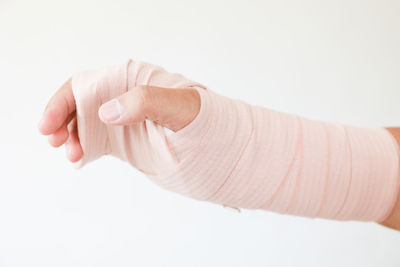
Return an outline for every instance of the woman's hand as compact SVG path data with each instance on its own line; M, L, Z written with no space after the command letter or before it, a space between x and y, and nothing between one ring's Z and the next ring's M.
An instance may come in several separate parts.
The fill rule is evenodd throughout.
M103 104L98 111L100 119L106 124L115 125L129 125L141 122L147 119L155 122L173 131L178 131L190 123L197 115L200 109L200 97L198 93L195 89L188 88L183 89L167 88L147 86L140 86L132 89L122 95ZM39 131L43 134L49 136L49 143L54 147L58 147L65 144L67 158L72 162L78 161L83 157L83 152L79 141L77 124L75 99L72 90L70 78L51 98L46 107L39 125Z
M346 220L373 220L395 229L400 229L400 198L389 216L382 223L381 218L388 213L396 193L398 158L391 137L381 129L360 128L348 126L344 129L335 125L311 120L234 100L203 89L207 88L176 73L169 73L160 67L151 64L129 60L125 64L78 74L64 84L49 101L38 129L49 138L50 144L57 147L66 144L67 158L73 162L81 160L81 165L109 154L128 162L165 189L197 199L234 207L271 210L290 214ZM159 125L179 132L167 140ZM400 129L388 129L393 136L400 146ZM326 173L326 182L322 183L320 176ZM329 183L328 177L335 177L335 183ZM291 183L286 183L286 177L291 177ZM193 121L188 128L181 129ZM113 127L121 125L132 127ZM330 155L332 160L325 156Z

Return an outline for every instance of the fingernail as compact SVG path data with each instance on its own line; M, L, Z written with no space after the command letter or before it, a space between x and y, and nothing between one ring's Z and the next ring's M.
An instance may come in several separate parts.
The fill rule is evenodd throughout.
M99 113L103 121L110 122L111 122L115 121L119 119L122 113L123 108L119 101L116 99L114 99L110 101L101 106L99 110Z

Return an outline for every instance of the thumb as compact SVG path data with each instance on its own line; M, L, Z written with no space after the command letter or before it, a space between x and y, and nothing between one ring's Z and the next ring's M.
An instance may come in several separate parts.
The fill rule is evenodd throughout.
M129 125L141 122L147 119L155 122L174 131L178 131L194 120L200 109L200 97L198 92L192 88L167 88L147 86L139 86L132 89L124 94L105 103L99 109L99 117L104 123L112 125Z

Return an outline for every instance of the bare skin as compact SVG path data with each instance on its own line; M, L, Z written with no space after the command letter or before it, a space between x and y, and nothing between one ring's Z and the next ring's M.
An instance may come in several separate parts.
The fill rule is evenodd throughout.
M400 194L398 194L396 203L391 213L381 224L385 226L389 227L393 229L400 230ZM392 135L396 140L399 147L400 147L400 128L386 128Z
M154 121L163 126L173 131L178 131L190 123L197 115L200 109L200 97L196 90L188 88L184 89L165 88L144 86L134 88L118 98L122 108L122 113L118 119L110 121L111 117L104 114L106 102L99 110L99 117L104 123L112 125L129 125L141 122L146 119ZM65 145L67 158L72 162L80 160L83 155L83 152L79 141L77 124L76 119L76 108L71 86L71 79L69 79L52 97L46 107L39 125L39 131L44 135L48 136L50 145L57 147ZM380 224L400 231L400 193L397 202L390 215ZM400 128L387 128L396 140L400 147Z

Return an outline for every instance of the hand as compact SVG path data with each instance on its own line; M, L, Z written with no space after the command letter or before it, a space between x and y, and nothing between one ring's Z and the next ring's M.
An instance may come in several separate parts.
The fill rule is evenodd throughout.
M129 125L141 122L146 119L151 120L173 131L178 131L193 121L199 112L200 108L200 97L197 91L191 88L186 88L182 89L145 86L140 86L131 89L126 93L103 104L98 111L100 119L105 123L111 125ZM61 87L51 98L46 107L38 127L41 134L49 136L49 143L54 147L58 147L64 144L66 149L67 158L72 162L79 161L83 155L83 151L79 141L77 124L75 99L72 91L71 82L71 78L61 86Z

